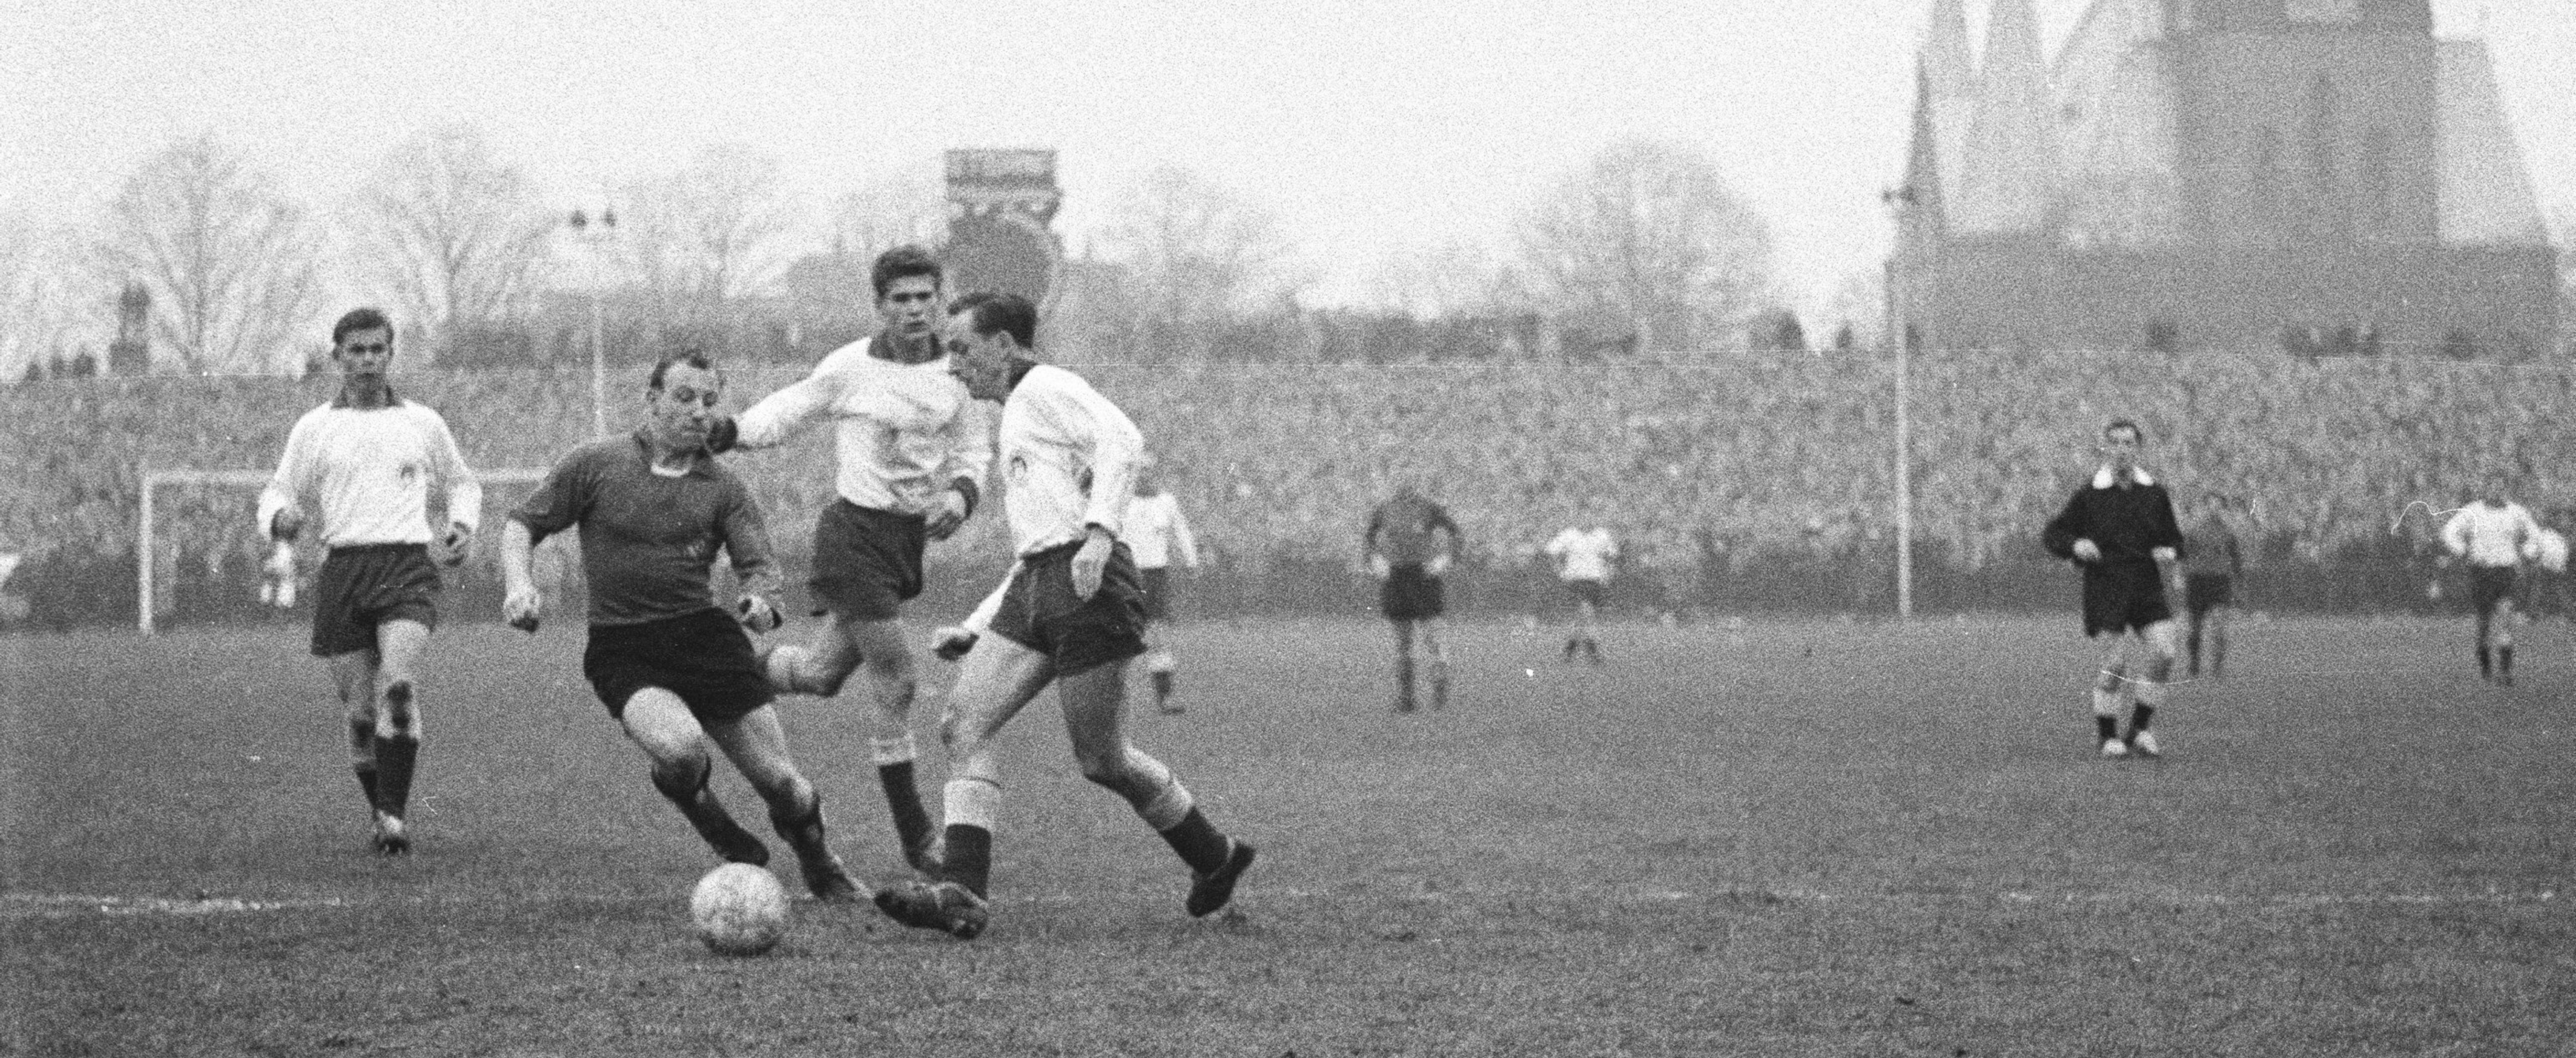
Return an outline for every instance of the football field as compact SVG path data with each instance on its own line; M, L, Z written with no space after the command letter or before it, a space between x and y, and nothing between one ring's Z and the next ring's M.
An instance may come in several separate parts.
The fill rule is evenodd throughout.
M685 898L714 860L662 798L579 677L580 630L456 626L434 641L412 857L373 857L338 717L298 626L0 640L0 925L6 932L0 1051L31 1055L2029 1055L2548 1055L2576 1045L2576 652L2562 623L2526 630L2520 687L2483 686L2468 655L2466 621L2299 619L2240 627L2227 679L2181 685L2158 720L2165 760L2099 760L2084 702L2093 654L2064 618L1613 627L1603 669L1557 662L1555 629L1479 623L1453 630L1456 696L1445 712L1390 713L1385 629L1367 621L1204 623L1179 628L1186 715L1134 715L1135 741L1173 766L1219 824L1263 848L1229 918L1193 922L1180 911L1187 871L1123 804L1075 772L1050 696L1013 725L990 930L972 943L895 926L870 908L797 903L787 942L758 959L711 955L690 936ZM842 855L871 883L899 876L855 683L843 700L781 703L798 759L826 793ZM928 803L944 774L932 729L949 668L932 662L920 712ZM722 768L718 792L793 867L747 788Z

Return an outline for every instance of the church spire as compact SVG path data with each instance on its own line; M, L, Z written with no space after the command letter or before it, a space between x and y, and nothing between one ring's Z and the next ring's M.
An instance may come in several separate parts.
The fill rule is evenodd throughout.
M2037 231L2048 224L2057 188L2059 151L2050 93L2032 0L1996 0L1990 17L1987 40L1979 73L1961 185L1949 204L1952 218L1964 231L1994 233Z
M1975 74L1968 41L1968 31L1962 0L1934 0L1918 64L1918 84L1938 99L1964 97L1973 91Z

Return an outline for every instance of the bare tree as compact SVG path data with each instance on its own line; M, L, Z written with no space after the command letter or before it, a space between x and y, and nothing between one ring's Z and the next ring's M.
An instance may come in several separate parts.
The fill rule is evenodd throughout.
M830 218L831 251L870 261L885 250L904 244L934 245L943 239L946 222L946 203L940 186L927 169L917 173L907 171L881 173L833 199Z
M61 350L74 323L69 292L61 280L61 243L55 233L44 231L22 213L0 213L0 383L25 378L31 365L42 365Z
M1502 260L1491 248L1466 241L1450 241L1431 247L1402 251L1392 256L1382 268L1374 286L1375 299L1385 307L1420 318L1466 315L1487 315L1526 310L1532 301L1525 282L1510 262Z
M1147 173L1116 201L1102 240L1111 258L1123 266L1146 318L1162 325L1194 326L1225 320L1291 293L1298 284L1286 273L1293 251L1271 213L1190 170L1166 166Z
M786 262L782 237L794 227L794 213L781 185L779 161L739 145L718 145L701 151L680 171L633 186L620 220L618 242L635 281L681 319L702 320L766 284Z
M316 315L319 297L314 246L302 211L279 192L272 178L249 167L208 135L175 144L146 161L107 207L104 237L96 246L99 276L115 289L130 281L142 283L152 296L154 345L171 351L189 372L266 372L291 363L291 338Z
M361 199L361 230L371 237L361 252L392 287L414 333L429 348L444 349L461 325L510 317L528 292L537 266L543 261L555 219L521 169L496 159L480 129L468 123L440 127L397 145L384 160Z
M1539 294L1561 312L1626 319L1639 348L1687 348L1729 335L1759 306L1768 282L1769 235L1765 223L1733 193L1714 164L1680 146L1636 140L1607 148L1523 216L1519 240L1530 277Z

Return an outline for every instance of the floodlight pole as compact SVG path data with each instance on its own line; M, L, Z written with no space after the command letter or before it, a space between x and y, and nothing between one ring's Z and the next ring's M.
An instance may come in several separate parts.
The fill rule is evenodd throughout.
M1895 445L1894 488L1895 494L1897 609L1900 620L1910 620L1913 615L1913 559L1910 396L1910 356L1914 330L1901 304L1904 274L1899 264L1906 252L1906 209L1914 203L1916 193L1909 186L1882 194L1895 220L1895 243L1884 267L1885 339L1892 348L1895 370L1894 387Z
M613 207L603 207L595 223L582 209L574 209L567 219L567 224L588 249L590 280L590 397L594 437L607 437L604 336L604 279L601 258L605 251L604 246L614 236L617 220Z

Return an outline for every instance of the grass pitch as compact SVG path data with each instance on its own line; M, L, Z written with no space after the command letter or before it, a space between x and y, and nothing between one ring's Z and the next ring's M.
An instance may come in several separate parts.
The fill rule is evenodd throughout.
M1014 724L991 931L971 944L895 926L871 910L799 903L790 939L761 959L718 958L689 936L686 894L714 861L667 806L578 676L579 631L454 627L436 640L411 858L375 859L324 679L294 627L0 641L0 928L7 930L0 1049L22 1054L483 1055L2157 1055L2564 1054L2576 1036L2576 769L2569 768L2576 660L2563 625L2527 632L2520 688L2482 686L2466 655L2466 621L2296 621L2241 628L2229 678L2181 687L2160 720L2167 760L2097 760L2083 698L2093 657L2066 620L1614 628L1602 670L1557 663L1554 629L1456 628L1457 700L1445 713L1390 714L1384 628L1369 622L1202 624L1180 629L1186 716L1135 715L1135 739L1172 765L1219 823L1263 847L1230 921L1192 922L1179 909L1187 872L1117 799L1076 775L1048 699ZM900 872L855 702L788 699L782 707L801 762L827 794L843 856L875 882ZM924 786L936 805L935 689L923 700ZM759 802L727 772L718 790L749 821Z

